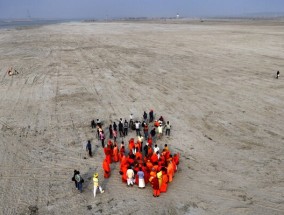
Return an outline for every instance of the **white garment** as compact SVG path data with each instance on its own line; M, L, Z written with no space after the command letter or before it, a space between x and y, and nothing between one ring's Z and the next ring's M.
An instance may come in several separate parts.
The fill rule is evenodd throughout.
M158 129L158 133L162 134L162 126L159 126Z
M141 142L143 142L144 138L143 136L138 136L137 139Z
M140 179L139 178L139 183L138 184L139 188L144 188L145 186L145 182L144 178Z
M154 152L157 153L155 152L159 151L159 147L157 146L158 147L154 147Z
M128 185L133 185L134 183L134 179L132 178L127 178L127 185L130 186Z
M134 178L134 173L133 169L128 169L126 173L128 179L129 177L129 179L132 178L130 179Z
M103 193L105 191L103 191L101 186L94 186L94 199L96 196L96 192L99 187L100 192Z

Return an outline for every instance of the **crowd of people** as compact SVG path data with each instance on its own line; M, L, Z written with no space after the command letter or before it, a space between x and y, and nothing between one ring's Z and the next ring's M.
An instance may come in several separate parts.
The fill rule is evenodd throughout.
M154 113L152 109L148 114L144 111L141 121L135 120L133 114L130 115L129 123L126 119L121 118L116 125L115 121L108 126L108 142L105 144L106 135L102 127L102 123L100 119L92 120L91 127L96 130L96 136L101 142L105 157L102 163L102 167L104 171L104 178L109 178L111 175L111 169L110 165L113 163L119 162L121 180L129 187L136 185L143 190L148 183L153 187L153 197L159 197L161 193L166 192L168 184L172 182L179 163L179 154L172 154L167 144L164 144L163 149L159 149L158 142L164 134L170 136L171 125L169 121L165 122L164 118L161 116L158 120L154 120ZM99 189L102 194L104 191L99 184L98 179L98 173L95 173L93 177L94 187L94 196L96 196L96 191ZM76 175L81 174L75 169L72 181L74 179L76 188L82 191L82 183ZM92 148L91 143L89 140L86 145L86 150L91 158L92 156ZM130 131L136 131L136 137L125 141ZM118 134L121 140L118 144Z

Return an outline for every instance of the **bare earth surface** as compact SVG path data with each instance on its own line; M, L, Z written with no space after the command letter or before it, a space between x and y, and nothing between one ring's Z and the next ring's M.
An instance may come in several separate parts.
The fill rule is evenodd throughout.
M26 29L0 30L0 202L0 214L193 214L270 214L284 214L284 37L283 23L258 23L205 22L201 23L69 23ZM150 186L141 191L136 187L128 188L121 181L118 164L112 164L112 176L104 181L102 167L103 151L90 126L90 120L99 117L105 122L104 127L108 126L111 120L117 121L120 117L128 119L131 112L140 119L144 110L148 111L153 108L158 116L162 115L172 123L172 137L164 137L158 143L161 149L166 142L173 153L181 152L181 160L178 171L167 192L154 199ZM85 181L82 195L76 190L71 179L74 169L80 170ZM94 199L91 177L97 170L100 175L100 180L105 191ZM92 139L94 157L86 159L83 144L88 139ZM6 71L11 65L19 71L19 75L7 76ZM280 70L280 79L275 79L276 70Z

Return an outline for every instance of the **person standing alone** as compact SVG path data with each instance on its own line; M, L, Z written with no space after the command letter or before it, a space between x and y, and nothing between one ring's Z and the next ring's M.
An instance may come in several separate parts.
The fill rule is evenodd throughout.
M88 140L88 142L86 146L86 151L88 151L90 157L92 157L92 146L90 140Z
M94 189L93 193L94 191L94 199L96 196L96 192L98 188L100 191L100 193L104 193L104 190L102 188L99 184L98 173L95 173L93 177Z

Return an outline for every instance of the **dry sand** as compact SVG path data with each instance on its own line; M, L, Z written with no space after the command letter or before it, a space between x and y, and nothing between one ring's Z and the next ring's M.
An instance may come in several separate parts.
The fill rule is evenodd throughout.
M0 168L0 214L180 214L284 214L284 149L284 32L283 23L271 22L225 22L182 23L67 23L27 29L0 30ZM177 173L166 194L154 199L150 186L143 190L125 187L118 172L119 164L113 164L111 178L104 181L101 167L103 152L90 126L90 120L99 117L105 121L105 128L110 121L128 117L131 112L140 119L144 110L148 112L152 107L157 115L163 116L173 124L172 136L158 142L161 148L166 142L172 151L181 153L181 162ZM100 174L100 179L106 192L93 198L91 176L97 170ZM85 180L83 194L78 193L71 178L75 168L80 170ZM94 158L84 159L85 153L82 146L87 139L92 139ZM6 74L6 69L13 65L21 74L11 77ZM280 79L275 79L276 70L280 70Z

